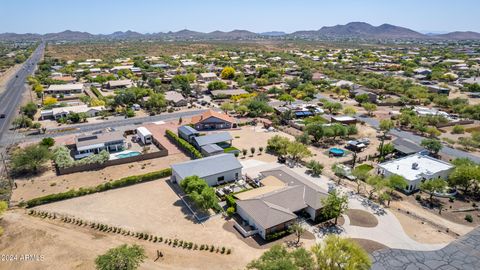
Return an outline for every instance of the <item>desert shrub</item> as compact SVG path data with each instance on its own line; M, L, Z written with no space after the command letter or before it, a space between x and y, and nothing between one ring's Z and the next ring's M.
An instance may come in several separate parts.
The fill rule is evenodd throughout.
M468 222L472 223L473 221L473 217L469 214L468 213L465 217L465 220Z

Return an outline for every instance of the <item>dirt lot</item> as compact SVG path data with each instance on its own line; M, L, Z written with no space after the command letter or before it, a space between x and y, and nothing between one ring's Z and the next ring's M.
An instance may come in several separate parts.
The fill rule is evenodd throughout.
M0 262L0 269L15 269L19 270L28 269L94 269L94 261L97 256L104 253L109 249L124 244L138 244L145 248L148 257L140 268L145 269L242 269L247 259L234 252L230 255L223 255L198 251L186 250L134 239L130 237L97 232L88 228L32 217L22 213L9 211L0 223L5 229L5 233L0 240L0 249L3 254L19 255L28 254L43 255L43 261L27 262ZM164 258L154 262L157 249L164 253Z
M365 227L374 227L378 225L378 221L376 217L372 214L366 211L361 210L357 209L349 209L346 213L346 214L349 218L350 222L350 224L354 226Z
M120 165L107 167L96 171L87 171L65 175L57 176L52 166L46 171L39 176L16 179L17 188L13 190L12 203L15 204L25 200L54 193L63 192L75 188L94 186L108 181L115 180L128 176L142 174L167 168L172 164L188 160L190 159L182 153L178 152L175 154L164 157L138 162L129 163Z
M448 243L456 239L448 234L439 231L428 224L423 223L420 221L397 211L392 211L401 224L405 232L409 237L418 242L431 244Z
M247 262L262 254L256 249L251 247L236 236L237 232L228 231L223 228L226 221L223 217L217 215L200 224L192 217L190 212L165 180L159 180L133 186L90 195L37 207L37 209L71 215L91 221L96 221L124 228L133 231L150 233L164 237L181 239L192 242L218 245L233 249L231 263L238 267L243 267Z

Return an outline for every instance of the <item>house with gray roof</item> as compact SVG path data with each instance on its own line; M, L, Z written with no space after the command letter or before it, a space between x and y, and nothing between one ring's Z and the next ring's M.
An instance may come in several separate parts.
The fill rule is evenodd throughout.
M284 166L268 170L260 173L262 179L274 179L284 184L284 186L270 189L264 189L268 192L260 195L254 190L250 191L258 196L252 198L241 200L237 200L237 214L257 233L266 240L270 234L286 230L294 223L298 215L303 213L308 215L314 221L318 219L322 206L322 199L328 196L319 186L307 179Z
M223 149L230 146L233 139L230 134L231 133L225 132L219 132L221 133L206 134L208 135L192 137L192 142L195 147L205 156L209 156L221 153L223 153Z
M235 181L240 179L242 175L242 166L235 156L231 154L220 154L212 156L171 165L172 171L171 181L175 183L179 183L187 177L195 175L205 180L209 186L214 186L223 184L229 182Z
M199 132L195 129L190 126L186 125L182 126L180 126L177 130L177 132L179 136L180 137L186 141L190 143L192 143L194 137L195 137L199 136Z

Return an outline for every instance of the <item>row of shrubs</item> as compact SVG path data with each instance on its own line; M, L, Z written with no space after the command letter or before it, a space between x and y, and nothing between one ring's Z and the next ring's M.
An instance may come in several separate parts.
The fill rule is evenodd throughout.
M146 233L133 232L122 228L95 222L91 222L73 217L64 216L62 215L45 211L29 210L28 215L56 220L83 227L88 227L102 232L120 234L126 236L130 236L142 240L149 241L155 243L163 243L170 246L191 250L196 250L214 252L227 255L231 254L232 250L225 247L221 247L205 244L198 244L184 240L165 238Z
M90 90L99 98L103 97L102 93L95 87L91 87Z
M26 205L28 208L44 204L58 201L86 195L94 193L106 191L112 189L128 186L143 182L151 181L170 176L172 173L171 168L161 170L140 175L129 176L117 180L101 184L94 187L79 188L78 190L73 189L66 192L52 194L32 199L27 201Z
M181 138L176 134L170 130L166 130L166 136L170 139L178 146L184 150L185 152L189 153L192 158L197 159L198 159L203 157L201 153L192 145L188 142Z

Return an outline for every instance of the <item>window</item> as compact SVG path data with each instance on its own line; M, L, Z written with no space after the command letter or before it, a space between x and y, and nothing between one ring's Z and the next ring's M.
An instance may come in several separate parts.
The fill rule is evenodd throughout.
M225 177L223 176L219 177L218 176L217 181L221 182L219 181L224 181L225 179Z
M238 173L235 173L235 179L238 179L239 175Z

